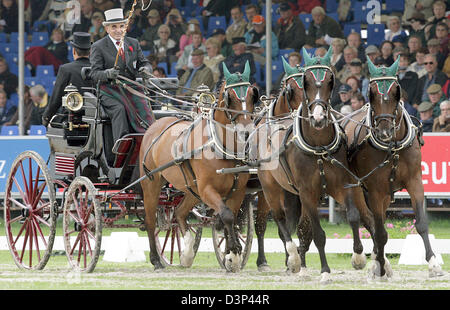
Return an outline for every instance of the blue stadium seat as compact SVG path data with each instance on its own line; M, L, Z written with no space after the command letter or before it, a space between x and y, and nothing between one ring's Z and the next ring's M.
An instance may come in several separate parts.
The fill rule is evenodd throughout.
M10 64L9 67L10 72L18 76L19 74L18 75L19 70L18 65L14 64ZM30 71L28 67L26 65L24 68L24 73L25 77L30 77L32 76Z
M56 77L52 76L41 77L37 78L40 83L41 84L45 87L52 87L54 86L56 81Z
M5 53L3 55L9 66L13 65L17 65L18 61L18 53Z
M2 32L1 34L0 32L0 43L7 43L7 38L6 33Z
M168 74L168 66L167 62L160 62L159 64L158 62L158 67L160 67L164 69L167 76Z
M51 33L54 27L54 24L51 22L47 20L43 20L45 21L35 21L32 27L31 31L34 32L42 32L45 28L47 32L47 33Z
M12 93L7 101L6 105L6 109L9 109L14 106L16 107L18 106L19 98L17 93Z
M3 43L1 44L0 45L0 53L4 55L4 54L9 53L18 53L18 44L16 43Z
M180 12L180 13L184 19L186 19L191 16L192 8L191 6L187 6L183 7L178 7L178 8Z
M326 0L326 12L328 13L337 12L338 6L338 0Z
M262 68L265 68L259 62L255 61L255 69L256 67L255 75L255 79L257 84L261 87L265 87L266 80L265 77L265 71L263 72Z
M32 34L32 38L31 42L32 46L43 46L49 42L49 34L46 32L35 32Z
M225 16L210 16L208 20L208 26L207 33L207 37L210 37L214 29L221 28L225 30L226 30L227 26L227 24Z
M54 77L55 75L54 69L53 65L38 65L36 68L36 77L50 76Z
M177 63L178 62L172 62L170 66L169 76L168 74L168 76L172 77L176 77L177 75L177 71L175 67L176 67Z
M30 128L29 135L45 135L46 133L46 127L42 125L31 125Z
M334 13L328 13L327 15L339 23L340 23L339 18L339 14L336 12L332 12Z
M279 51L280 59L281 61L281 57L284 57L286 60L287 62L290 53L294 52L296 50L292 49L280 49Z
M31 87L35 86L35 85L39 84L40 78L34 77L25 77L25 85L27 85Z
M385 0L386 6L385 10L382 10L381 14L389 14L395 12L403 12L405 9L405 0L397 0L393 1L391 0L387 0L386 2Z
M362 23L366 24L367 22L367 1L361 1L363 2L356 1L355 3L354 1L353 12L353 19L352 23Z
M15 43L17 44L19 36L18 32L11 32L9 38L9 42L11 43Z
M281 60L277 61L272 61L272 83L276 82L281 73L284 72L284 68Z
M344 24L344 30L343 28L344 34L344 36L347 37L350 33L354 32L361 33L361 24L359 23L348 23Z
M301 14L301 13L298 15L302 22L305 28L305 30L309 29L309 26L312 21L312 14Z
M73 55L73 51L72 53L73 48L71 44L68 44L68 60L69 62L73 62L74 60ZM145 53L144 56L146 56Z
M19 135L19 130L18 126L14 125L12 126L2 126L0 134L3 136L10 136Z
M368 24L367 27L367 44L370 45L374 45L379 46L384 39L385 37L385 25L383 24Z

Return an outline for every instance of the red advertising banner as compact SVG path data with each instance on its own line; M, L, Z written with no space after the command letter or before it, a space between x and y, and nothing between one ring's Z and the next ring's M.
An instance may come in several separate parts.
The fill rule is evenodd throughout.
M450 133L424 133L424 138L425 144L422 148L422 179L424 186L424 190L426 195L430 194L446 195L450 196Z

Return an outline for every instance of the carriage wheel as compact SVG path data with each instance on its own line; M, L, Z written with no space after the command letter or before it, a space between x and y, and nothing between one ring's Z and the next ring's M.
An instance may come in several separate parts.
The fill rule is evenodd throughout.
M84 176L88 178L93 183L99 183L104 180L108 179L109 175L109 169L105 162L102 158L93 158L93 153L90 151L85 151L78 155L74 163L75 169L74 174L75 177L80 176ZM110 184L114 182L110 180Z
M243 269L247 262L251 253L252 241L254 232L253 209L254 195L247 195L243 201L243 205L239 211L237 225L239 241L244 244L242 251L242 256L241 269ZM225 270L224 260L226 249L226 241L223 224L219 223L219 219L217 216L216 219L212 226L212 235L214 250L218 261L221 267Z
M178 224L174 215L175 213L176 205L162 206L158 206L157 219L157 225L155 233L156 237L156 244L157 250L161 258L162 263L167 266L180 265L180 260L181 252L184 247L182 240L182 234ZM197 252L201 241L202 229L199 225L190 224L188 219L187 224L188 228L194 236L194 246L193 244L194 258Z
M93 272L100 254L102 231L102 219L99 202L96 197L97 190L88 178L80 176L74 179L68 189L64 206L63 223L63 229L64 233L63 237L66 254L70 264L73 268L83 272Z
M54 241L56 230L56 207L55 190L46 164L39 154L33 151L25 151L18 156L14 161L6 183L4 206L4 215L7 241L10 251L17 266L26 269L40 270L44 268L50 257Z

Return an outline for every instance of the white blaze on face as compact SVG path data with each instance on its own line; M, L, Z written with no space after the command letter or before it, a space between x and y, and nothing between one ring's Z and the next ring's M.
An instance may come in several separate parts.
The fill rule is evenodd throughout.
M324 117L325 116L323 107L322 106L318 104L319 105L316 105L314 109L312 114L314 118L315 121L320 122Z

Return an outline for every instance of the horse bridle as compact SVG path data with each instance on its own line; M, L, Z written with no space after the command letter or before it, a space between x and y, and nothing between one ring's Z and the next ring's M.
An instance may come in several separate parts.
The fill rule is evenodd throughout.
M389 129L392 134L392 137L394 137L395 132L399 130L401 124L402 118L400 120L397 125L397 120L400 100L396 102L393 112L390 114L384 113L376 115L370 104L368 116L371 124L373 118L373 128L370 124L370 130L377 135L378 131L378 126L382 121L386 121L389 125ZM389 99L388 94L394 85L400 86L397 77L377 77L370 79L369 84L370 85L375 82L377 87L378 94L380 94L381 101L380 104L384 104ZM383 82L383 88L381 91L378 82ZM372 90L369 86L369 92ZM386 84L391 81L390 85Z
M287 82L291 79L292 79L298 89L303 90L303 82L304 74L303 72L299 72L290 75L285 78L285 83L286 85L284 91L284 97L287 104L291 113L292 112L294 111L290 102L292 98L292 94L293 90L290 83ZM301 70L298 64L297 67L300 71Z
M326 65L316 64L318 65L313 65L306 68L303 77L303 89L304 95L308 116L309 122L313 117L311 110L312 105L320 105L326 112L326 116L327 125L329 121L328 117L331 107L331 94L327 101L323 100L320 96L320 90L326 77L328 72L330 72L332 76L332 82L334 86L334 78L335 80L334 74L330 67ZM318 89L316 96L312 101L308 98L305 87L305 83L306 73L310 71L315 81L315 85ZM317 70L315 75L313 70ZM319 76L322 71L322 77Z
M242 81L241 73L236 73L239 77L240 81L239 82L228 85L225 86L224 91L225 91L223 100L225 104L225 109L224 111L227 117L234 126L236 119L240 113L234 113L234 115L228 110L230 102L230 96L229 92L233 92L240 101L242 106L242 114L246 115L251 113L247 109L247 105L246 100L251 84L247 82ZM239 90L239 96L237 90Z

